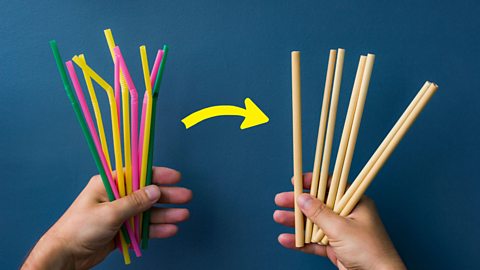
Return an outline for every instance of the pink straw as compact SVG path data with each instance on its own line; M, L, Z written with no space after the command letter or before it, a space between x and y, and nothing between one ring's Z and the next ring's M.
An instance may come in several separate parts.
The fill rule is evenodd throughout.
M131 136L132 170L132 185L134 191L139 189L139 179L138 156L138 94L135 86L128 70L124 59L118 46L114 48L115 55L118 59L119 65L122 72L126 81L130 92L131 100Z
M116 199L120 198L116 184L114 181L103 151L93 122L92 117L87 104L76 73L73 65L72 61L68 61L66 64L69 74L72 80L75 91L79 100L80 105L86 120L88 127L93 139L103 166L109 182L112 190Z
M68 71L73 83L74 88L78 98L86 121L93 139L106 174L112 190L114 194L115 200L120 198L117 187L113 179L112 175L108 166L97 134L94 125L91 115L82 90L76 73L73 65L72 61L68 61L66 64ZM141 252L137 241L135 236L129 223L125 221L125 225L133 247L135 253L137 257L141 256Z
M72 62L68 61L66 64L69 74L71 78L83 112L88 126L96 147L103 166L111 187L114 194L115 200L120 198L117 187L114 181L111 173L106 161L105 156L101 147L99 139L95 129L93 121L87 104ZM132 230L128 223L125 223L128 234L131 239L131 242L137 256L142 256L139 248L138 243L135 238Z
M121 130L121 123L120 119L121 115L120 113L121 99L120 101L121 97L120 84L119 87L115 87L114 89L115 93L114 92L115 98L115 99L117 107L118 122L119 130Z
M146 92L145 93L143 98L143 102L141 118L140 132L139 143L139 167L141 167L142 161L143 140L144 138L144 129L146 114L146 107L148 99ZM163 50L158 50L154 64L151 74L151 82L152 88L153 88L161 61L163 57Z

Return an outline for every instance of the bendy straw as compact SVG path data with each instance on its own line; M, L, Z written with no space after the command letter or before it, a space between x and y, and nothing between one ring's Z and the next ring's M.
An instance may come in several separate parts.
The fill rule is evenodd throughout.
M165 44L163 47L163 56L156 77L153 93L152 103L151 122L149 143L148 152L147 173L146 182L146 186L151 184L153 169L152 171L153 161L154 135L155 133L156 109L157 100L158 100L159 91L162 80L166 62L168 54L169 47ZM148 248L149 228L151 211L147 210L144 216L142 224L142 248Z
M138 146L139 150L139 158L140 176L141 174L143 158L143 148L145 133L144 135L145 130L145 126L147 107L148 99L147 95L147 91L145 91L142 104L142 108L140 128L139 134L139 142ZM158 71L163 54L163 50L158 50L152 70L150 77L150 82L151 86L154 85L156 76ZM145 154L148 156L148 146ZM141 182L143 178L141 176L140 181ZM144 69L143 66L143 61L142 64L142 69ZM147 62L148 63L148 58L146 58ZM152 97L150 94L150 100ZM146 55L146 50L145 53ZM146 179L146 174L145 177Z
M142 68L144 77L144 81L146 90L143 104L146 105L144 119L142 119L144 123L141 127L140 137L142 138L141 146L142 150L140 157L141 162L140 165L140 187L145 187L147 170L148 154L149 141L151 122L152 100L152 89L150 79L150 73L148 65L148 60L145 46L141 46L140 49ZM143 214L140 215L140 220L144 219L143 218ZM146 221L138 222L139 225L144 223Z
M119 191L120 196L125 196L125 186L124 186L122 158L121 152L120 135L118 124L118 112L116 107L116 103L113 90L111 86L93 70L81 59L76 55L73 60L83 71L88 73L90 77L100 85L104 89L107 94L110 106L111 117L114 146L115 159L117 176L117 180ZM126 222L125 225L127 228L134 251L137 257L142 255L139 249L138 243L129 223L130 222ZM117 66L118 69L118 63Z
M293 176L294 180L294 203L295 225L295 247L303 247L305 239L304 234L304 217L297 203L297 199L303 192L303 179L302 156L302 145L301 114L301 82L300 59L300 51L294 51L291 53L292 79L292 104L293 136L293 164L294 172Z
M145 186L148 169L147 167L150 138L151 121L152 101L152 91L151 87L155 82L155 81L159 68L163 55L163 50L158 50L154 65L151 74L146 77L145 78L146 74L150 73L148 69L148 59L146 54L146 50L145 46L141 46L140 51L142 63L142 68L144 73L144 77L146 88L143 100L142 115L140 128L139 145L139 154L140 176L141 174L140 181L141 185ZM135 223L141 224L140 223L137 216L136 218ZM147 80L148 76L150 85L148 85ZM143 218L143 213L139 216Z
M101 144L103 152L105 156L109 170L112 171L108 145L105 134L101 111L98 102L92 81L90 77L87 73L82 72L84 76L85 83L86 83L92 105L94 112ZM85 56L81 53L79 56L82 60L86 62Z
M139 182L138 155L138 94L135 86L128 70L127 66L120 49L117 45L114 49L115 55L119 61L120 69L127 83L130 95L131 101L130 108L131 106L131 143L132 175L133 189L138 188L135 184Z
M116 192L116 186L113 180L110 169L108 165L96 132L92 117L87 104L76 73L73 65L72 61L67 61L66 65L76 93L79 102L92 137L94 141L96 148L103 165L103 168L105 171L113 191ZM128 251L128 246L124 238L120 236L121 242L121 248L124 258L125 264L130 264L130 257Z
M79 123L92 155L108 195L110 201L116 200L107 178L97 151L91 135L88 131L87 125L83 116L79 105L73 93L72 88L68 79L64 65L60 55L56 41L54 40L49 42L56 62L57 68L60 74L67 95L71 103L75 113L77 120Z
M334 78L331 98L328 118L327 129L325 137L325 143L320 174L318 189L317 194L317 198L323 202L325 201L326 189L327 189L328 175L329 168L332 149L333 140L336 118L339 94L340 93L341 83L343 72L343 68L345 49L338 49L338 55L336 61ZM314 224L313 231L314 236L318 230L318 226ZM314 242L314 238L312 238L312 242Z
M138 130L134 128L134 123L130 124L129 110L131 109L131 120L138 118L138 98L135 99L132 97L130 109L128 103L130 91L127 81L125 77L124 71L120 66L120 73L119 77L120 81L120 86L116 92L116 97L121 88L123 119L124 154L125 160L126 183L127 193L128 194L138 189L138 169L137 165L133 164L135 161L135 157L132 152L135 145L131 142L134 134L138 135ZM115 49L116 45L111 30L107 28L104 32L113 62L115 62L115 56L116 58ZM137 114L137 118L133 118L133 114ZM138 227L134 229L138 232Z
M320 174L320 167L322 162L323 150L325 139L325 135L331 92L334 72L337 50L330 50L325 85L320 118L318 131L316 148L313 169L311 184L310 195L315 197L317 196L319 176ZM305 243L309 243L311 242L313 227L313 223L310 219L306 219L305 236Z
M56 41L50 41L50 46L55 59L55 61L67 95L74 110L77 120L79 123L85 138L88 146L93 158L107 193L109 200L112 201L116 199L113 191L108 181L105 171L102 166L98 152L97 152L91 135L88 130L85 120L82 115L79 105L73 93L72 88L67 76L63 62L60 55ZM131 241L127 235L132 235L128 229L124 229L123 225L121 230L127 242Z

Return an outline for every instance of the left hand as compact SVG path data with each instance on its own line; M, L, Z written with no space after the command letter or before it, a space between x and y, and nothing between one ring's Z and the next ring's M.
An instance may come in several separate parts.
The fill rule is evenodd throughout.
M32 251L21 269L85 269L90 268L102 261L115 248L114 239L124 222L132 217L141 213L152 207L155 203L170 204L183 204L189 202L193 194L189 189L162 185L173 185L180 181L180 173L170 168L153 167L152 185L148 186L116 201L109 202L105 189L99 175L92 177L89 183L64 214L42 237ZM151 215L150 238L166 238L174 236L179 228L174 224L188 219L189 215L188 209L182 208L153 208Z

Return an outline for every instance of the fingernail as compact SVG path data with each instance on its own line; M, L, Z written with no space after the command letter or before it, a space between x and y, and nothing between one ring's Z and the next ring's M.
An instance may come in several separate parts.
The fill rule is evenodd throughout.
M160 190L157 186L153 185L150 185L146 187L145 188L144 190L147 195L148 199L152 202L157 202L160 196Z
M299 206L304 209L305 208L306 208L310 205L312 201L312 197L308 194L303 194L299 196L297 200Z

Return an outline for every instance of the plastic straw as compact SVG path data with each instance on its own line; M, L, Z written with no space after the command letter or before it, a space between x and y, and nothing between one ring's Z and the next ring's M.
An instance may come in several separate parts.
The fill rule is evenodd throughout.
M73 60L83 71L88 73L90 77L100 85L106 92L109 100L110 106L111 117L113 138L114 142L114 148L116 165L117 177L117 182L119 186L119 192L120 196L125 195L124 181L123 176L123 169L121 151L120 138L120 134L118 124L118 112L116 107L116 103L113 90L111 86L76 55ZM138 243L129 223L130 222L126 222L125 224L127 228L133 248L137 257L141 256L141 253L139 249Z
M139 135L139 162L140 172L141 172L143 153L144 132L145 128L145 122L147 105L148 99L147 95L147 91L145 91L143 99L142 108L141 119ZM151 85L154 85L156 76L160 65L161 60L163 56L163 50L158 50L155 60L153 68L151 73L150 80ZM142 178L139 180L142 181ZM147 153L148 155L148 151L147 149Z
M138 190L139 175L138 162L138 94L135 86L131 77L124 59L120 49L117 45L114 49L115 56L116 56L119 62L118 64L127 83L130 94L131 120L131 138L132 176L133 190Z
M152 104L151 123L149 143L148 152L147 172L146 185L150 185L152 177L153 156L154 140L155 129L156 113L156 107L159 91L163 76L165 66L169 49L167 45L163 45L163 55L159 69L156 78L153 93ZM142 248L145 249L148 247L149 229L151 211L147 210L144 217L142 224Z
M98 153L109 181L111 187L114 192L117 192L116 188L111 172L109 168L104 154L97 134L95 128L90 111L87 104L76 73L73 65L72 61L67 61L66 64L70 77L73 83L74 88L84 116ZM121 248L124 258L125 264L130 264L130 257L128 251L128 246L124 238L120 236L121 242Z
M72 88L67 76L66 71L55 40L50 41L50 46L55 59L56 64L67 95L73 108L78 122L79 122L81 129L93 158L98 171L110 201L115 200L115 196L111 187L108 181L105 171L102 166L99 156L98 152L96 151L94 143L91 135L88 130L85 120L82 115L79 105L73 93ZM127 242L130 240L127 233L128 229L122 226L121 231Z
M106 159L109 171L112 171L108 145L105 134L102 115L98 102L92 81L90 77L87 73L82 72L84 76L85 83L86 83L90 98L94 112L101 144L102 145L102 149ZM79 56L82 60L86 62L85 56L81 53Z

